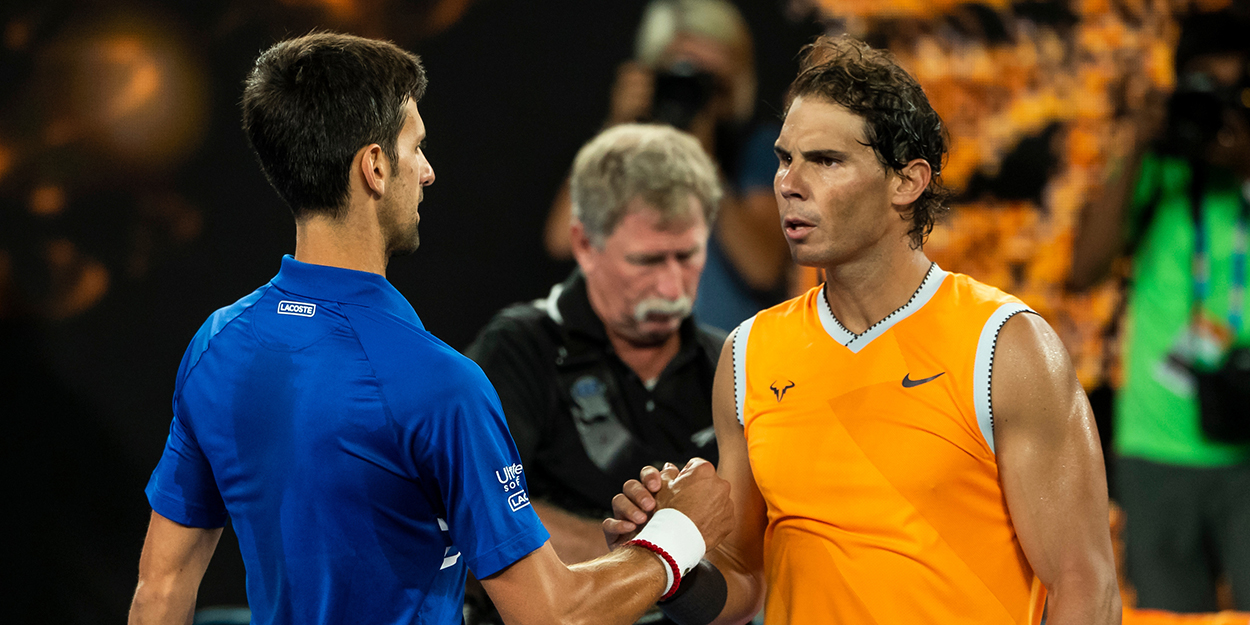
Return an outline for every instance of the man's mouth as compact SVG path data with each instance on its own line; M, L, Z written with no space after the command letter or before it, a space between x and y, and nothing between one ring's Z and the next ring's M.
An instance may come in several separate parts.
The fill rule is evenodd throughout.
M809 232L815 228L815 224L812 222L799 217L786 217L783 222L783 229L787 237L791 240L798 240L804 238Z
M690 314L693 304L693 299L685 295L675 300L668 300L661 298L649 298L638 303L634 310L635 321L639 323L648 322L670 322L675 319L683 319Z

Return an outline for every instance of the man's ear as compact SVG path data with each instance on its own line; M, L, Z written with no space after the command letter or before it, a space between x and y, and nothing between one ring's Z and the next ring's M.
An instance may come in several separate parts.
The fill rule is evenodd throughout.
M932 176L932 172L929 162L923 159L913 159L902 168L895 176L893 192L891 202L898 210L910 210L911 205L915 202L928 187Z
M386 185L390 178L390 163L386 155L378 144L371 144L361 149L358 155L359 170L365 188L371 195L379 197L385 194Z
M570 227L570 243L572 254L584 273L593 269L595 262L595 254L598 250L587 233L584 225L578 219L572 219Z

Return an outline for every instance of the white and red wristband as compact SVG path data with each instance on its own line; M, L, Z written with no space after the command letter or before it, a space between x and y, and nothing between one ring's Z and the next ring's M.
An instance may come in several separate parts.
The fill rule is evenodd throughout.
M682 577L697 565L705 554L706 546L702 535L698 528L684 513L672 508L665 508L654 513L638 536L626 543L650 550L664 563L668 582L660 601L671 597L680 587Z

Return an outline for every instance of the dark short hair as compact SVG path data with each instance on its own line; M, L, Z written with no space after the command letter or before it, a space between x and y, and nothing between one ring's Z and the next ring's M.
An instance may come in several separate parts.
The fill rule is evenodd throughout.
M339 217L347 206L350 164L361 147L376 143L393 163L398 159L397 138L405 120L406 100L419 101L428 83L419 58L389 42L327 32L318 32L278 43L261 53L247 78L242 100L243 127L268 180L298 219L313 213Z
M940 217L949 211L946 202L951 194L941 183L940 176L948 145L947 130L916 80L899 66L892 55L848 36L834 38L822 36L801 50L800 72L790 86L786 98L786 111L795 98L802 96L816 96L844 107L863 119L867 145L874 150L882 166L900 173L909 161L919 158L929 162L933 175L928 187L912 205L910 217L914 226L909 232L913 247L920 248Z

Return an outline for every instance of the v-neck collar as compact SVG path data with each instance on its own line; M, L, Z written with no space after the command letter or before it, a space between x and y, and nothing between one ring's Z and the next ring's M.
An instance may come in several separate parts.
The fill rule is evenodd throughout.
M852 352L857 353L883 333L924 306L936 293L949 272L940 269L936 263L932 263L924 279L908 301L902 306L871 326L861 334L855 334L846 329L834 316L829 306L826 294L827 285L823 285L818 295L820 302L817 307L821 323L826 332L832 339Z

